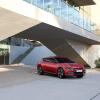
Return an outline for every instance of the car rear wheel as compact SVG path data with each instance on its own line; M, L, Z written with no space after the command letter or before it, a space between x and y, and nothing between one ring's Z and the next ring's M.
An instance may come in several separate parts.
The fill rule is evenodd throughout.
M38 66L40 67L37 67L38 74L43 75L44 73L42 67Z
M64 78L64 72L63 68L59 68L57 72L57 74L60 79Z

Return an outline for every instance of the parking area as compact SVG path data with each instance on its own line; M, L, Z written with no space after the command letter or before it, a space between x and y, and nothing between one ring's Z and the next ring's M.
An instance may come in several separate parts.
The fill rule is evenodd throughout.
M0 88L3 88L15 85L22 84L33 81L33 80L37 80L43 78L39 76L40 75L34 74L37 72L30 67L31 66L19 65L8 65L10 66L6 65L1 65L0 68Z
M100 72L95 70L89 69L87 70L87 74L82 78L76 79L78 78L70 78L60 79L54 76L46 75L40 76L42 75L36 75L38 74L34 71L33 73L31 68L30 68L18 66L1 66L0 69L0 99L3 100L100 100Z

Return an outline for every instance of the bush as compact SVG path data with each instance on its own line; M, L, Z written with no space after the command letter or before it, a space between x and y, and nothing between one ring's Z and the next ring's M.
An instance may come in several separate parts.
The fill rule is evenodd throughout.
M100 68L100 58L96 60L95 61L96 67L99 68Z

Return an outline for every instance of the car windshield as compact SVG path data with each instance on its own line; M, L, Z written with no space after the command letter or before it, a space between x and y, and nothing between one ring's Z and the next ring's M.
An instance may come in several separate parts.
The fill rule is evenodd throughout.
M67 58L54 58L56 59L58 63L73 63L75 62Z

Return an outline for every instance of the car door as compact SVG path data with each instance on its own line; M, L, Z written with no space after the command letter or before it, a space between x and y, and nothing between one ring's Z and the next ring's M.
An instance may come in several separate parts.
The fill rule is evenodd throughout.
M49 58L49 62L47 64L47 71L51 73L56 73L56 66L57 64L53 58Z
M43 69L45 72L49 72L50 68L51 67L49 67L51 62L50 61L47 57L46 59L43 59L43 64L42 62Z

